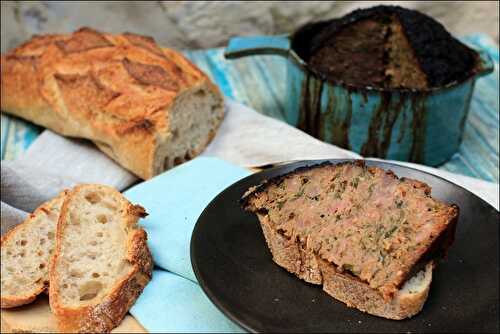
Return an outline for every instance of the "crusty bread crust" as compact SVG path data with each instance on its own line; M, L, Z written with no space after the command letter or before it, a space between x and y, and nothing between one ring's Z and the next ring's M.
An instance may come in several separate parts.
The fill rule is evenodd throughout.
M363 282L343 274L339 273L335 270L334 266L325 261L320 259L320 266L322 274L325 278L323 282L323 290L336 299L344 303L349 307L353 307L370 314L394 320L400 320L414 316L421 311L428 296L434 266L433 262L428 263L425 269L425 274L430 276L424 288L414 293L403 293L399 290L390 301L386 301L380 293Z
M141 178L146 179L158 174L176 164L192 158L203 151L223 119L223 99L221 93L205 74L178 52L160 48L151 37L127 33L116 35L104 33L88 28L83 28L71 34L34 36L31 40L1 56L1 109L7 112L53 130L63 135L90 139L104 152L123 166ZM172 124L174 118L198 117L195 113L207 113L197 121L196 127L200 133L196 143L186 143L186 131L177 131ZM198 96L211 96L211 105L188 112L177 106ZM183 151L176 156L167 156L173 152L164 147L178 147L183 140ZM178 117L177 113L186 114Z
M122 222L124 226L131 227L128 231L127 252L126 260L130 263L132 268L126 277L116 282L111 290L100 303L76 308L70 308L63 305L61 301L59 282L59 273L56 268L61 256L61 242L68 222L66 218L68 207L78 191L85 187L109 188L105 191L117 192L112 188L100 185L82 185L75 187L64 202L58 224L56 236L56 248L49 273L50 281L50 306L57 319L59 331L64 332L109 332L119 324L151 278L153 265L151 254L147 246L147 233L137 225L138 218L146 216L146 212L141 206L131 204L122 196Z
M372 288L367 284L348 274L338 272L334 265L322 259L310 250L299 243L295 242L280 234L272 228L268 215L257 213L267 244L272 254L274 262L307 282L324 286L323 290L336 299L344 303L349 307L353 307L370 314L390 319L399 320L410 317L420 312L427 298L430 287L431 279L428 280L424 289L411 294L397 292L391 300L386 301L380 292ZM426 274L432 278L433 261L426 266Z
M0 247L2 247L15 235L22 230L30 228L30 224L32 224L37 216L44 215L48 212L50 212L53 207L61 204L69 191L64 190L56 197L51 200L44 203L40 206L21 223L10 230L3 235L0 240ZM47 276L46 281L39 284L36 290L31 291L23 290L26 294L22 296L10 295L3 292L0 294L1 308L11 308L31 303L41 293L47 290L49 280Z

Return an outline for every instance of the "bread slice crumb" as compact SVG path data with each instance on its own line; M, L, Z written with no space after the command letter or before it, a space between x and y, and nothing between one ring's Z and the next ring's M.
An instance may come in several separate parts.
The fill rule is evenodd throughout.
M63 205L57 228L55 253L50 270L50 306L58 321L59 330L65 332L108 332L118 325L151 278L153 262L146 243L147 239L146 232L137 225L138 219L147 215L144 209L127 201L125 197L113 188L101 185L79 185L72 190Z
M46 290L49 283L49 277L48 273L50 260L54 247L56 226L62 204L68 192L65 190L56 197L37 208L25 221L3 235L1 239L1 308L7 308L14 307L30 303L41 293Z

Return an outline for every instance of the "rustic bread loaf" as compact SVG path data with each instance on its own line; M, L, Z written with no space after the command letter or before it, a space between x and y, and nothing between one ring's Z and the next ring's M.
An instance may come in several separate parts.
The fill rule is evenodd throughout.
M338 300L368 313L392 319L401 319L412 316L420 311L426 299L430 284L434 259L444 255L453 240L458 214L458 207L432 199L429 186L418 181L396 177L393 173L359 163L346 163L337 165L327 164L299 169L287 175L272 179L249 191L243 198L243 204L246 209L257 214L267 242L276 263L308 282L323 285L323 289Z
M30 303L47 288L49 281L48 269L55 242L55 232L60 209L68 191L64 191L55 198L43 204L32 213L25 221L3 235L1 239L1 308L7 308L14 307Z
M109 332L120 323L145 286L151 278L153 262L146 243L147 239L146 232L136 224L139 218L147 214L141 206L131 204L117 191L110 187L99 185L81 185L74 188L69 194L62 207L57 229L55 250L49 273L50 283L49 294L51 308L57 319L60 332Z
M83 28L71 34L35 36L27 42L1 56L1 109L67 136L90 139L104 152L123 166L141 178L147 179L198 155L210 142L223 118L223 99L217 87L202 72L179 53L169 49L160 48L152 38L129 33L114 35L99 32L89 28Z

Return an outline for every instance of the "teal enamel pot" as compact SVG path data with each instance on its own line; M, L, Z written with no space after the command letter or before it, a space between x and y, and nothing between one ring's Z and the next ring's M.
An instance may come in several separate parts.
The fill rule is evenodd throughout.
M435 166L444 163L457 151L461 141L465 122L469 109L475 82L478 78L492 72L494 65L488 53L476 50L479 55L477 67L464 81L451 83L445 86L424 91L371 88L354 88L342 83L322 80L311 71L304 60L299 57L292 47L294 34L271 36L239 37L231 39L224 55L229 59L255 55L279 55L287 58L287 90L285 98L286 112L286 122L321 140L359 153L366 157L375 157L414 162Z

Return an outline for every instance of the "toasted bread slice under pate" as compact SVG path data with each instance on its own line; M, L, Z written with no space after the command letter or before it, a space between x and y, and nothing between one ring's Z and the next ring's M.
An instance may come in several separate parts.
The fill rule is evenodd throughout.
M445 254L453 239L459 208L435 200L430 195L430 189L426 184L410 179L398 179L392 172L373 167L367 167L362 163L344 163L339 165L326 164L302 168L286 175L272 179L248 191L242 199L245 208L257 214L267 242L276 263L308 282L323 285L323 289L332 296L348 305L372 314L392 319L401 319L412 316L420 311L426 299L432 277L433 259Z
M14 307L30 303L41 293L46 290L49 282L49 276L48 272L50 259L54 247L56 226L62 204L68 191L64 191L56 197L37 208L26 220L3 235L1 239L1 307L6 308Z
M56 238L56 247L49 274L50 280L50 306L57 319L59 330L65 332L108 332L118 325L151 278L153 262L147 246L147 236L145 231L137 225L138 219L147 215L144 209L127 201L124 196L112 188L100 185L79 185L71 191L63 205L58 223Z
M259 216L260 223L267 243L271 251L273 261L298 277L310 283L322 285L325 292L350 307L354 307L364 312L391 319L398 320L410 317L420 312L427 298L431 283L434 265L433 261L428 262L424 269L405 282L404 286L394 294L393 298L387 302L379 292L360 280L345 272L341 272L334 265L307 251L301 245L294 242L272 229L267 218Z

